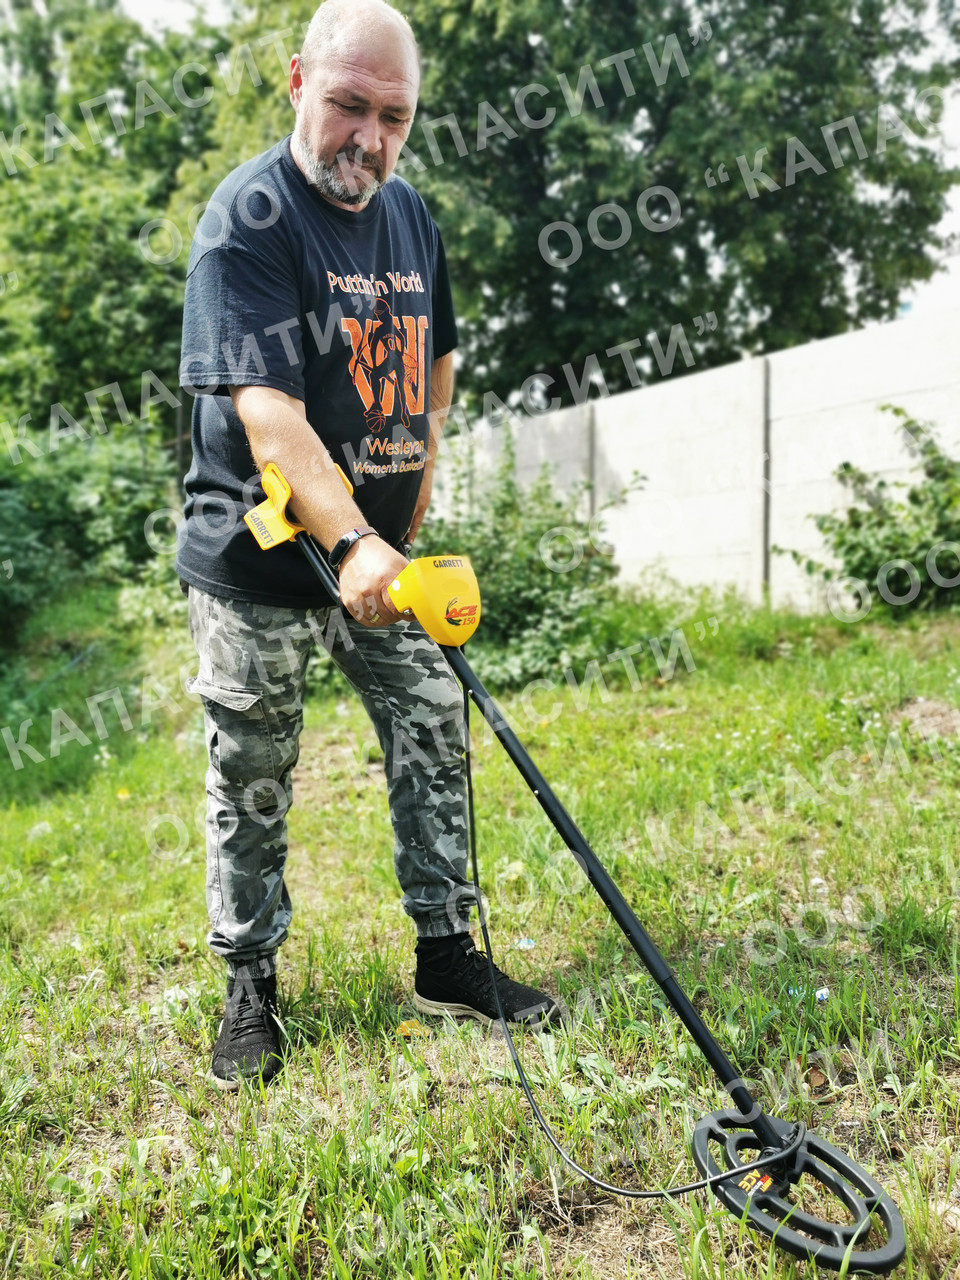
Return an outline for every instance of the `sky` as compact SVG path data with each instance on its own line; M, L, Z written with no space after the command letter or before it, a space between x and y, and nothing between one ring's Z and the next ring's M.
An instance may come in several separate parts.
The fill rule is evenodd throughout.
M952 192L949 211L941 227L942 232L957 236L957 244L952 254L944 260L945 270L904 295L902 314L922 315L956 308L960 303L960 184ZM170 28L185 29L195 8L199 8L210 22L226 21L227 5L221 0L123 0L123 7L146 26L156 30ZM947 102L943 126L943 133L949 162L960 167L960 90L955 89Z
M227 6L219 0L201 0L197 3L186 0L122 0L122 7L146 27L155 31L172 28L180 30L185 30L195 9L199 9L210 23L226 20Z

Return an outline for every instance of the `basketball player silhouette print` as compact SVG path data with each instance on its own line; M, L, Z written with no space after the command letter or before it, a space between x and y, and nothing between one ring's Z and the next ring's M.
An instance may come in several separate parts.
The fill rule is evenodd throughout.
M378 298L373 309L373 316L365 324L362 337L358 344L353 324L351 336L354 340L354 354L349 364L349 374L365 405L364 417L371 431L380 433L397 411L403 428L410 428L410 409L417 411L422 383L421 355L422 343L411 344L410 338L417 332L414 325L402 323L385 299Z

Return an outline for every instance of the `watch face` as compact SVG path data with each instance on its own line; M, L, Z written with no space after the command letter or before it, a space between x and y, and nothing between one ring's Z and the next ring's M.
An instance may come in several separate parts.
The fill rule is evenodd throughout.
M336 542L329 555L329 559L332 566L337 567L340 563L354 540L350 534L343 536Z
M329 553L329 562L334 567L338 566L352 545L364 537L376 532L371 526L361 526L350 531L339 539Z

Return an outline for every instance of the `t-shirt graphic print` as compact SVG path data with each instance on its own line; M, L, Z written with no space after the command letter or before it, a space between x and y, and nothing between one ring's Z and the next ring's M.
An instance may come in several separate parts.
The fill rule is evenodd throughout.
M342 322L349 331L353 352L349 370L354 385L364 404L364 418L371 431L380 433L386 425L396 405L403 427L410 428L410 415L422 413L424 402L424 362L425 340L428 323L426 317L394 316L387 301L380 297L373 307L373 315L362 328L356 320L346 319Z

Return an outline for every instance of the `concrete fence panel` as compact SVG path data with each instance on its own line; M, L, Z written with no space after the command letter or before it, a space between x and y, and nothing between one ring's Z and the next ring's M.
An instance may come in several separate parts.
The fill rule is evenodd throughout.
M770 357L771 544L792 549L822 562L830 562L811 515L846 510L850 495L832 475L844 461L892 482L910 482L916 462L896 417L880 410L883 404L896 404L918 419L932 422L939 440L952 451L960 447L960 316L947 313L878 326L782 352ZM771 556L771 600L775 604L815 610L823 607L823 590L788 555Z
M560 488L587 482L590 509L602 508L610 495L627 487L636 473L646 478L624 503L605 512L602 529L628 584L660 574L684 586L733 587L753 603L762 601L768 588L773 605L823 609L824 591L787 556L772 553L776 546L828 563L823 544L810 516L846 508L846 492L832 474L844 461L898 483L916 478L915 462L896 417L880 410L888 402L933 425L940 442L960 457L960 310L901 320L719 368L691 374L613 396L598 395L576 408L526 417L508 426L471 433L477 475L494 464L507 430L513 433L519 479L528 483L548 463ZM438 490L443 498L443 462Z

